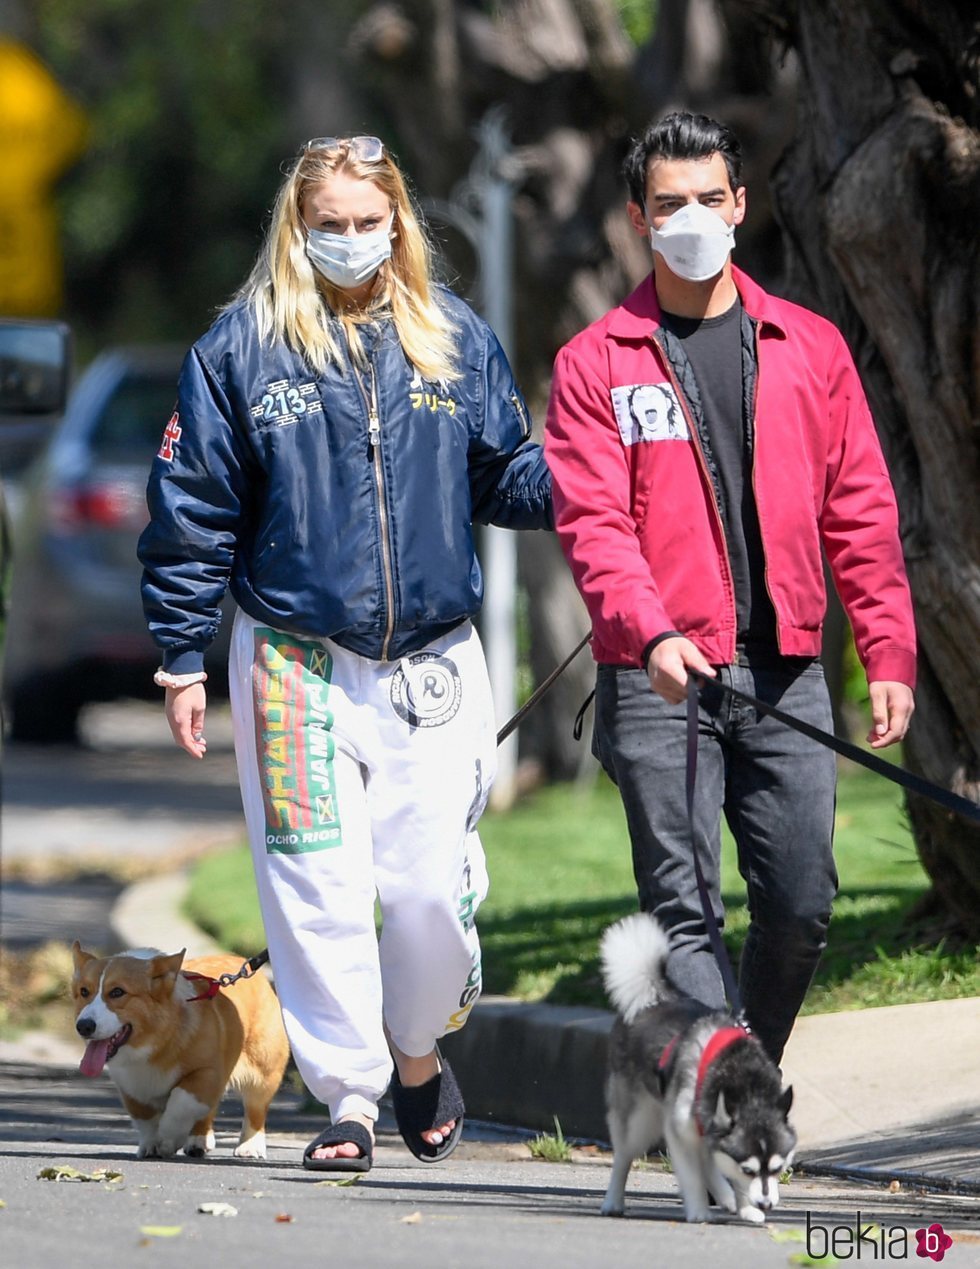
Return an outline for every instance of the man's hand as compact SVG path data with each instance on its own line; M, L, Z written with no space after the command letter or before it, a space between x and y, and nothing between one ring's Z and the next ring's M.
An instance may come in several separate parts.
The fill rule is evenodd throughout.
M688 667L712 678L717 674L693 642L682 636L673 636L663 640L654 647L647 664L647 671L652 689L670 704L679 704L687 697Z
M872 728L868 735L868 741L873 749L880 749L901 741L906 734L914 709L914 700L911 688L901 682L878 681L869 683L870 700L872 713Z
M166 688L166 716L176 743L193 757L200 759L205 756L207 747L204 735L204 723L206 707L206 693L203 681L181 688Z

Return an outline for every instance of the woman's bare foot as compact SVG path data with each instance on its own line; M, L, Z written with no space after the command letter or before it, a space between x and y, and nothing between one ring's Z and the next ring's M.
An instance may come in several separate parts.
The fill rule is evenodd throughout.
M358 1158L362 1152L353 1141L336 1145L324 1146L319 1147L311 1153L311 1158L319 1160L328 1160L338 1158ZM337 1123L356 1122L368 1129L373 1143L374 1139L374 1122L366 1116L353 1114L342 1117Z
M424 1057L412 1057L403 1053L391 1040L389 1034L388 1041L397 1068L400 1081L404 1087L415 1087L425 1084L437 1074L441 1069L436 1049ZM450 1135L455 1125L455 1119L447 1123L421 1133L422 1139L432 1146L439 1146Z

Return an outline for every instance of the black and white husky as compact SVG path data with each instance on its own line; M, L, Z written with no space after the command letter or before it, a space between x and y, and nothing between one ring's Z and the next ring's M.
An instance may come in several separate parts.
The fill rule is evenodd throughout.
M791 1164L797 1136L787 1120L793 1089L782 1089L780 1074L759 1043L726 1012L712 1010L672 989L663 972L670 944L665 933L651 916L637 913L606 929L600 947L606 989L618 1013L610 1038L606 1094L608 1123L614 1154L612 1173L601 1210L604 1215L623 1215L625 1183L633 1161L664 1139L689 1222L708 1221L710 1198L727 1211L755 1224L765 1222L765 1213L778 1203L778 1175Z

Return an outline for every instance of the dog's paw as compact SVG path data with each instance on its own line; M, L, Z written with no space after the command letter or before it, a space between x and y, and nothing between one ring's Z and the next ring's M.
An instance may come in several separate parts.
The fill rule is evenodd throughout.
M157 1142L154 1153L156 1157L163 1158L173 1158L183 1146L184 1142L181 1140L163 1137Z
M183 1146L183 1151L186 1156L198 1158L205 1156L215 1149L215 1136L212 1130L205 1134L190 1135Z
M266 1159L267 1155L265 1133L260 1131L246 1140L240 1141L233 1154L238 1158L255 1159Z
M685 1208L685 1220L689 1223L710 1223L712 1220L712 1214L710 1210L707 1206L691 1206Z
M136 1157L142 1159L159 1157L157 1142L145 1142L138 1145Z
M759 1208L752 1205L742 1206L738 1211L739 1218L753 1224L761 1224L765 1223L765 1213Z
M718 1206L728 1213L733 1215L737 1212L738 1206L735 1194L731 1186L719 1179L712 1188L712 1194Z

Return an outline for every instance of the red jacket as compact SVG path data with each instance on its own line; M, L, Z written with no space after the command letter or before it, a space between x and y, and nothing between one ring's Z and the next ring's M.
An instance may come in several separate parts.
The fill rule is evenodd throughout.
M547 420L546 453L553 477L556 528L593 623L593 655L600 662L636 666L651 638L669 630L684 633L713 664L732 663L735 653L735 605L730 565L719 512L693 423L671 369L654 338L660 312L651 274L626 301L572 339L557 355ZM825 551L868 678L915 684L916 640L894 494L858 375L841 333L829 322L804 308L769 295L739 270L732 270L746 312L756 325L757 375L755 393L753 481L766 565L766 583L776 613L779 650L785 655L818 656L826 601L821 543Z

